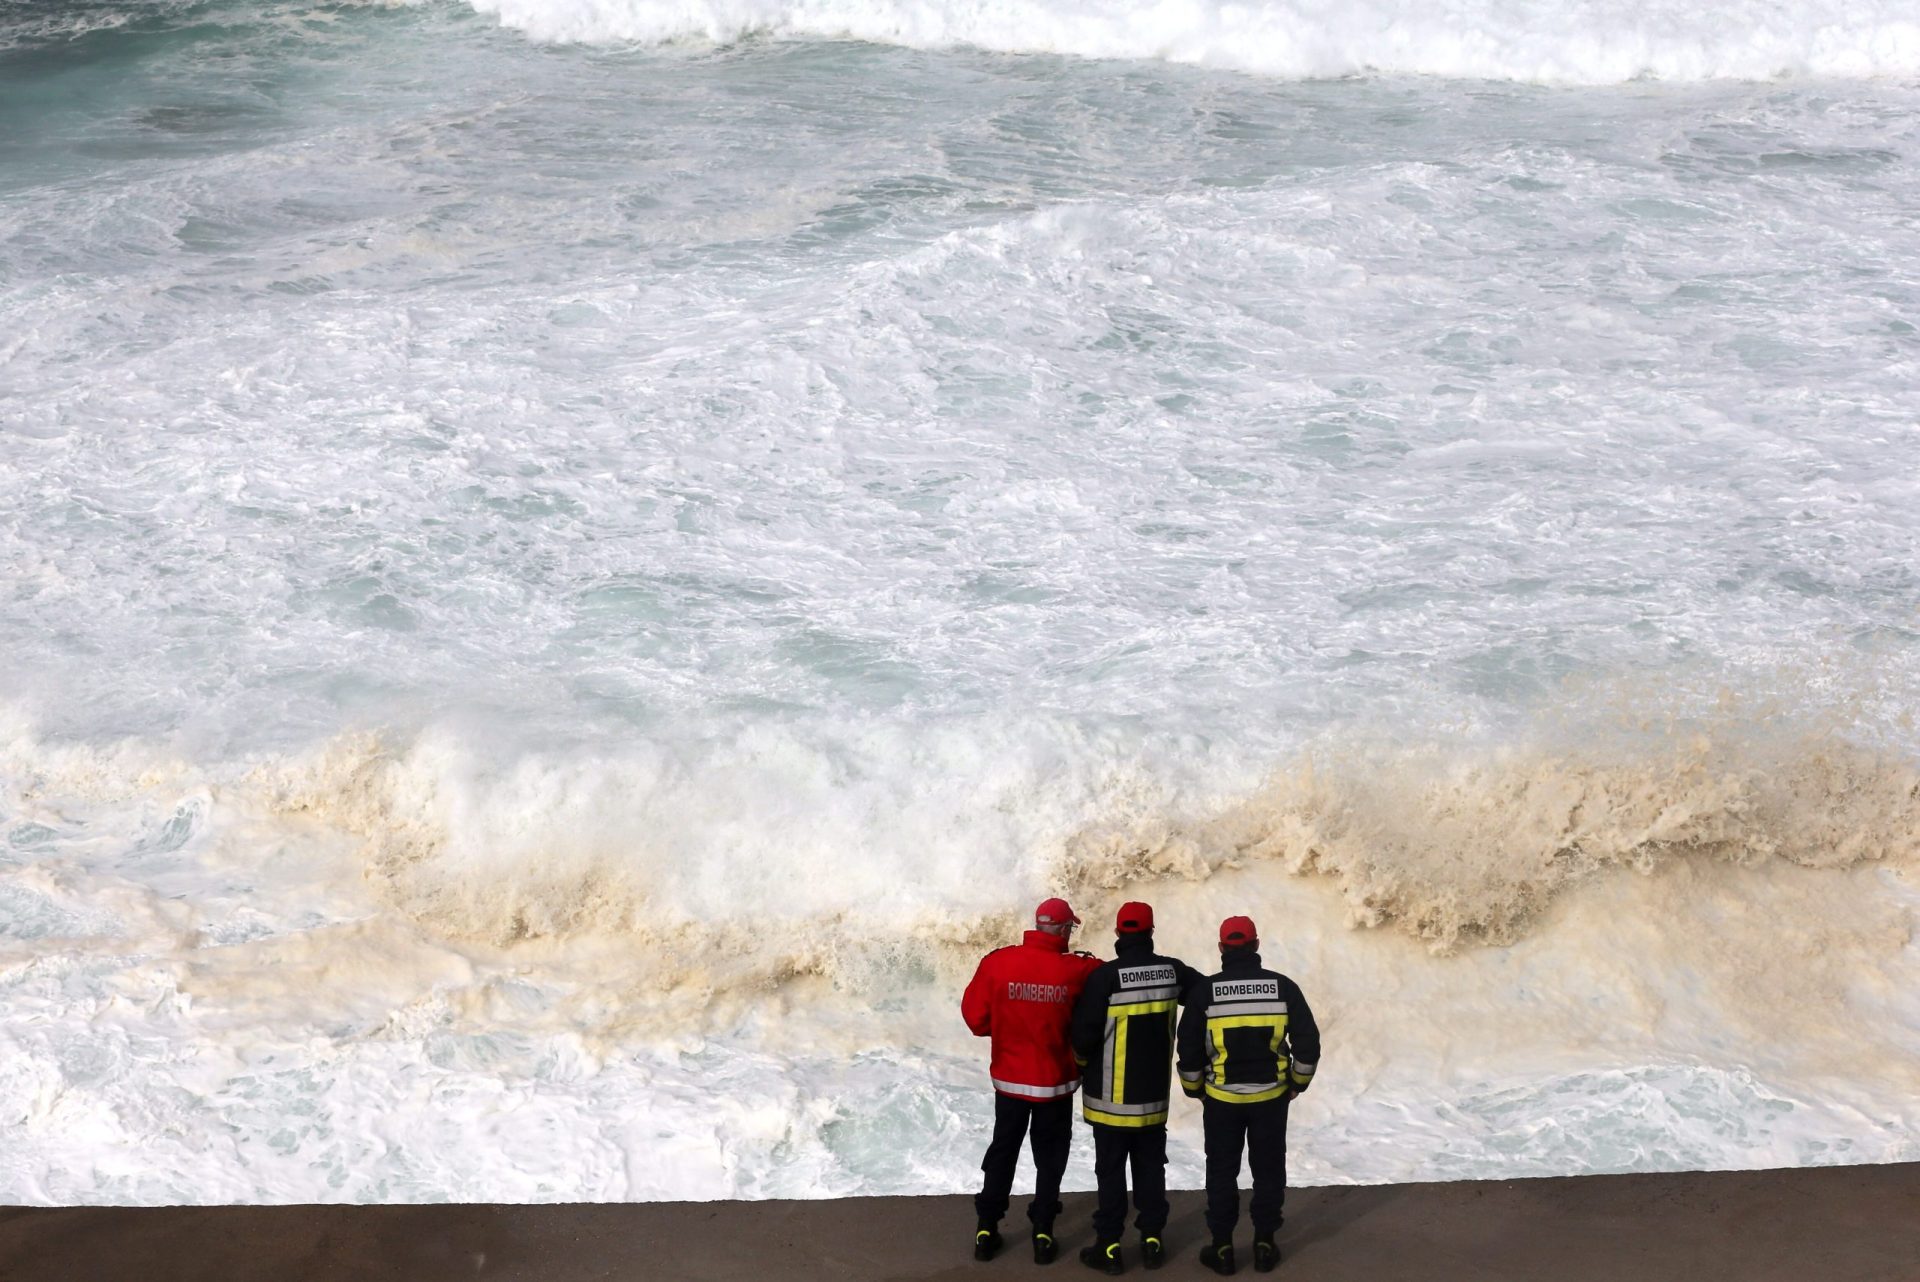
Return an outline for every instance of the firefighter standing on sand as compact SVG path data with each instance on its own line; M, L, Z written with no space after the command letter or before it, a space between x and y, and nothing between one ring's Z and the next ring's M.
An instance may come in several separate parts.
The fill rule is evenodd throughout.
M1038 905L1035 929L1025 933L1022 944L998 949L984 957L963 996L962 1015L975 1036L991 1036L991 1077L995 1092L995 1127L983 1164L983 1185L976 1199L975 1259L990 1260L1003 1244L997 1226L1007 1209L1022 1140L1029 1140L1036 1168L1036 1195L1029 1207L1035 1262L1045 1264L1055 1259L1054 1221L1061 1208L1058 1196L1071 1145L1072 1095L1079 1085L1079 1072L1069 1041L1069 1019L1084 984L1100 962L1087 954L1067 951L1072 930L1079 921L1065 901L1054 897Z
M1255 1270L1270 1271L1281 1259L1273 1237L1281 1227L1286 1178L1286 1134L1289 1100L1310 1086L1321 1049L1319 1031L1304 997L1292 979L1261 966L1256 928L1250 917L1234 916L1220 926L1221 970L1188 990L1178 1030L1178 1070L1186 1094L1202 1098L1206 1157L1207 1224L1214 1241L1201 1252L1201 1262L1223 1276L1234 1272L1232 1237L1239 1215L1238 1180L1243 1144L1251 1167Z
M1116 914L1115 958L1092 973L1073 1012L1072 1041L1083 1066L1083 1114L1094 1134L1098 1201L1094 1217L1095 1244L1079 1252L1082 1263L1117 1276L1124 1268L1120 1244L1126 1218L1129 1163L1143 1260L1148 1268L1158 1268L1165 1258L1161 1237L1170 1211L1166 1191L1167 1136L1177 1002L1203 977L1185 963L1155 952L1153 908L1145 903L1128 902Z

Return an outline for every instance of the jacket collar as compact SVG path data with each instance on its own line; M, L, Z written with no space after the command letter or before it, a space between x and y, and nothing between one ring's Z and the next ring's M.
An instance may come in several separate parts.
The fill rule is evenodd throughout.
M1260 953L1252 947L1228 948L1222 954L1222 971L1259 969L1261 965Z
M1116 957L1122 957L1132 954L1153 955L1153 937L1151 931L1116 935L1115 950Z
M1067 948L1067 941L1065 937L1036 929L1026 931L1023 938L1023 945L1063 954Z

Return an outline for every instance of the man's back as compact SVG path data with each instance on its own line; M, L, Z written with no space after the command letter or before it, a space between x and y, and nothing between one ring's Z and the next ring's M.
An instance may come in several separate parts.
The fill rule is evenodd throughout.
M1028 1209L1035 1263L1049 1264L1058 1252L1052 1224L1062 1208L1058 1190L1068 1162L1072 1136L1072 1095L1080 1080L1066 1036L1072 1005L1098 961L1083 953L1068 952L1068 941L1079 920L1065 899L1049 898L1035 909L1035 926L1018 946L998 949L983 958L962 999L962 1015L973 1034L991 1037L991 1077L995 1092L993 1137L982 1162L983 1183L976 1198L975 1260L991 1260L1004 1244L996 1226L1006 1211L1023 1141L1031 1144L1035 1172L1035 1196Z
M1075 1052L1084 1064L1083 1114L1090 1123L1137 1128L1166 1122L1171 1089L1176 1011L1181 994L1201 976L1184 962L1155 952L1150 934L1122 935L1116 940L1116 958L1094 970L1074 1010L1072 1037Z
M963 998L962 1014L973 1033L992 1037L991 1074L997 1092L1027 1099L1044 1100L1072 1094L1080 1077L1069 1043L1068 1026L1073 1006L1088 977L1101 963L1085 953L1067 951L1064 939L1039 930L1027 931L1021 944L996 950L984 957Z
M1284 974L1263 967L1258 952L1246 947L1225 953L1221 970L1190 988L1178 1033L1180 1074L1185 1091L1228 1103L1255 1103L1283 1097L1308 1085L1320 1052L1319 1031L1300 988Z
M1184 1091L1202 1098L1206 1158L1207 1224L1213 1240L1201 1253L1200 1262L1223 1276L1234 1273L1233 1232L1239 1218L1238 1180L1243 1154L1251 1167L1255 1270L1267 1272L1280 1262L1275 1236L1284 1221L1287 1129L1291 1098L1310 1085L1321 1047L1317 1024L1300 988L1288 977L1261 965L1258 932L1250 916L1225 918L1220 927L1221 970L1190 988L1178 1031L1178 1066Z

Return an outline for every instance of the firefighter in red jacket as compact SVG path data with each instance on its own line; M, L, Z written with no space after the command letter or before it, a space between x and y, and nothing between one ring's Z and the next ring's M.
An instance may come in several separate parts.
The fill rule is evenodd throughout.
M1036 929L1026 932L1021 944L998 949L983 958L963 997L962 1014L974 1036L991 1036L991 1080L996 1093L994 1134L982 1164L984 1182L975 1200L978 1223L975 1239L975 1259L990 1260L1003 1244L997 1226L1007 1209L1021 1143L1029 1138L1037 1173L1035 1198L1029 1207L1035 1261L1044 1264L1056 1258L1053 1223L1061 1208L1057 1197L1071 1146L1072 1096L1079 1084L1079 1072L1068 1036L1071 1012L1083 986L1100 962L1088 954L1067 950L1072 930L1079 920L1064 899L1052 898L1037 906Z

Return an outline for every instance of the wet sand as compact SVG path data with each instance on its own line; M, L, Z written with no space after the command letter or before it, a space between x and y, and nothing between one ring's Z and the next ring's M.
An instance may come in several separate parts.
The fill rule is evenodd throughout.
M966 1197L850 1199L820 1202L162 1208L0 1208L0 1282L314 1282L355 1279L431 1282L471 1279L583 1282L589 1279L966 1279L1035 1277L1016 1203L1007 1252L987 1265L970 1260L971 1207ZM1620 1176L1293 1190L1279 1276L1292 1279L1447 1282L1714 1282L1920 1282L1920 1164L1750 1172ZM1179 1193L1167 1237L1175 1256L1159 1277L1211 1277L1194 1258L1204 1238L1198 1193ZM1063 1254L1046 1276L1093 1277L1074 1257L1089 1235L1090 1195L1077 1194L1060 1223ZM1239 1244L1247 1276L1248 1233L1243 1220ZM1133 1254L1127 1274L1143 1272Z

